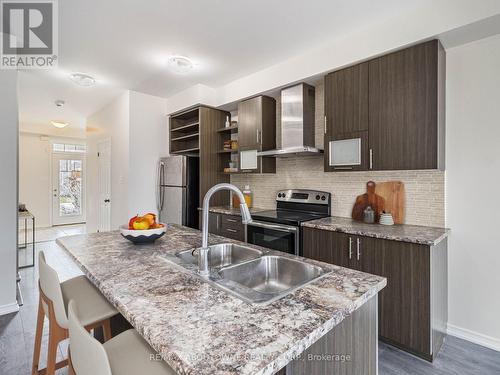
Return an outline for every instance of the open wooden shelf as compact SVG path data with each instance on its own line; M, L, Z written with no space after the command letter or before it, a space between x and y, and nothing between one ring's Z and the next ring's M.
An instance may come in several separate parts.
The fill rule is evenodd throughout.
M171 139L171 141L177 141L184 140L197 137L199 136L199 133L194 133L190 134L177 137Z
M221 150L217 151L217 153L222 154L234 154L238 153L238 152L237 148L236 150Z
M237 125L235 126L231 126L218 129L217 132L236 132L238 130L238 126Z
M199 123L198 121L196 122L185 125L180 126L171 129L171 132L180 132L188 130L199 125Z
M169 153L173 154L177 154L190 153L199 152L199 147L195 147L195 148L184 149L172 151Z

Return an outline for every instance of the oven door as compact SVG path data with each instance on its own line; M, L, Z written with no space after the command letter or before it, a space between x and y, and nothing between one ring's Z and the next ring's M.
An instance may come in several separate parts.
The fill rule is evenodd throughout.
M254 221L247 225L247 241L248 243L257 245L271 249L289 253L299 255L299 227L256 221Z

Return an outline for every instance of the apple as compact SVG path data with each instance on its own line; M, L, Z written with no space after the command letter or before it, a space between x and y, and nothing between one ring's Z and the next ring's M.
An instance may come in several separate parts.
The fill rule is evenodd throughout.
M149 222L150 227L153 227L156 223L156 215L152 213L147 213L147 214L143 216L143 218L148 220Z
M128 226L130 230L134 229L134 226L133 225L135 221L139 218L138 215L136 215L129 220L129 224Z
M150 223L148 219L143 217L138 217L133 223L133 229L138 230L146 230L150 228Z

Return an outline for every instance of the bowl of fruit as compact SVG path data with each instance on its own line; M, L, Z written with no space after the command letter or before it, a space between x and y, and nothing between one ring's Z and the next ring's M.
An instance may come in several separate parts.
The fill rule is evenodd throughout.
M137 244L153 242L164 235L166 231L166 225L156 221L156 215L152 213L148 213L148 214L141 216L136 215L129 220L129 224L121 226L120 229L121 235L132 242Z

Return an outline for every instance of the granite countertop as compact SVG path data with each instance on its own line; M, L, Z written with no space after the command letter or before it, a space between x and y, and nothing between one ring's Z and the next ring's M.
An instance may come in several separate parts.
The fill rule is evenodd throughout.
M412 225L397 225L389 226L378 224L367 224L362 222L354 221L353 219L340 217L329 217L306 222L301 226L325 230L340 232L356 235L406 242L428 245L432 246L436 245L448 236L450 229L442 228Z
M292 358L305 350L381 290L386 284L385 278L311 260L304 260L333 271L279 300L264 306L248 304L205 282L197 275L172 261L178 251L201 246L201 231L177 225L168 225L167 234L152 244L136 246L125 239L116 231L64 237L56 240L74 259L89 279L125 317L174 370L181 374L245 374L263 375L272 374L290 362ZM210 243L238 242L210 234ZM278 253L283 256L294 258L291 254Z
M209 212L237 216L241 216L241 213L240 208L235 208L231 206L215 206L209 208ZM267 210L263 208L252 207L250 210L251 214ZM200 212L203 208L199 208Z

